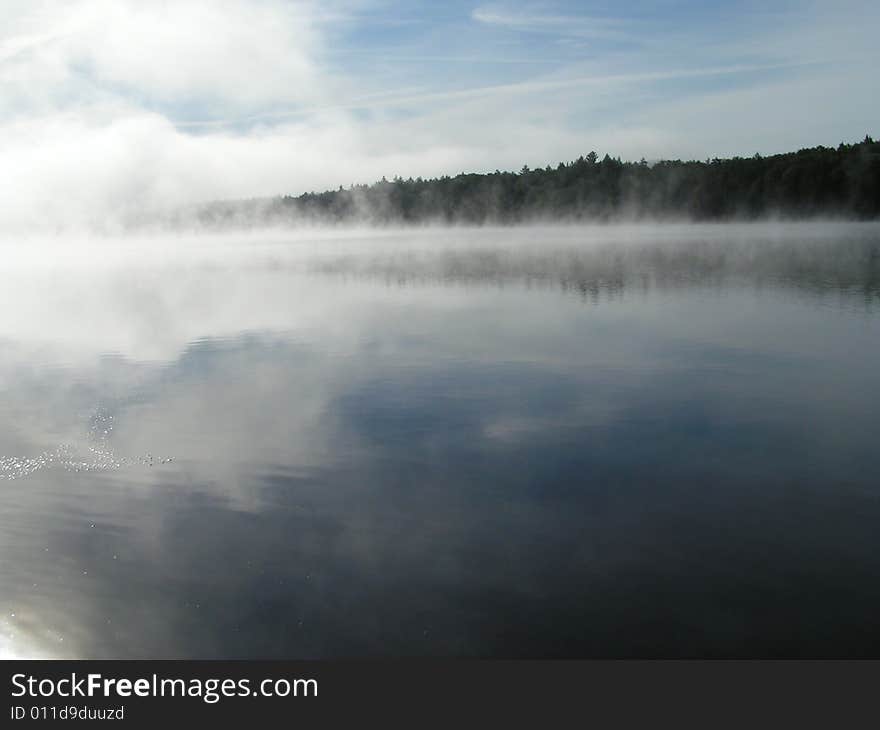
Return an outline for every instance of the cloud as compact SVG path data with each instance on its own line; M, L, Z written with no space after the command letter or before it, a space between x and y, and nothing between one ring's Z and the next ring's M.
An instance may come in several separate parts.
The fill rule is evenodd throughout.
M472 13L472 18L479 23L521 32L538 33L551 33L566 36L576 36L588 38L621 39L633 38L629 30L631 23L622 19L579 15L547 14L537 10L531 11L494 5L476 7Z
M58 107L78 105L91 94L113 94L162 103L179 101L200 102L240 109L263 103L314 101L320 97L325 79L315 61L321 50L321 35L310 4L297 5L279 0L180 0L176 2L136 2L132 0L77 0L60 5L38 0L26 10L13 14L0 50L4 64L0 72L4 86L29 86L32 92L50 92ZM40 28L42 32L18 36L14 33L29 28Z
M268 134L191 136L176 129L173 119L191 112L225 115L252 113L279 105L321 104L334 85L333 77L319 66L327 13L311 3L292 3L281 0L188 0L144 3L131 0L78 0L63 4L39 1L6 5L0 13L0 147L4 170L0 188L5 204L0 217L0 228L13 231L78 227L121 220L135 210L158 208L217 196L270 193L255 168L268 173L272 192L282 192L294 181L269 171L281 147L303 148L300 129L288 129ZM309 148L323 148L321 133L309 136Z

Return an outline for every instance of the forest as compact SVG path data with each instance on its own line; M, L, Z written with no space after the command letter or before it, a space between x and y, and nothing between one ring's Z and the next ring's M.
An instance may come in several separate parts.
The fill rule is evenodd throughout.
M343 223L380 225L446 223L475 224L511 224L533 221L695 220L700 221L747 220L766 218L797 219L815 217L870 219L880 216L880 143L867 136L861 142L830 147L819 146L782 154L699 161L668 160L628 162L592 151L572 161L535 169L525 166L518 172L465 173L431 179L397 177L367 185L356 185L332 191L241 201L220 201L201 206L185 215L208 227Z

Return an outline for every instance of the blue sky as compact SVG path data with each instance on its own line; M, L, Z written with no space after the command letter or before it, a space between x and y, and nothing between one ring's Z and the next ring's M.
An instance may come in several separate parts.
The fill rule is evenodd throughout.
M880 104L876 90L878 4L861 0L787 2L638 0L634 2L404 2L397 0L84 0L5 0L0 11L0 155L9 174L0 191L16 203L0 222L26 225L49 193L67 200L61 217L97 216L107 209L216 198L295 193L394 176L453 174L466 170L516 169L572 159L593 149L627 159L694 158L775 152L875 135Z

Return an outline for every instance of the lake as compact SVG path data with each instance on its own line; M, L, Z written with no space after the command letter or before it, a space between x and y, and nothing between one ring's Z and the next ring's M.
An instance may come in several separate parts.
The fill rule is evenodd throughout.
M757 224L305 232L102 240L10 241L0 247L6 273L0 306L0 657L149 658L488 657L719 657L880 656L880 227L871 224Z

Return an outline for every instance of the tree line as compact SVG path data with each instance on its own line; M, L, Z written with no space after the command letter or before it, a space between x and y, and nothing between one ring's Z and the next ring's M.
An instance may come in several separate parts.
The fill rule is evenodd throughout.
M830 147L821 146L775 155L693 161L625 162L606 154L602 159L593 151L570 162L534 169L524 166L519 172L467 173L430 179L397 177L367 185L356 185L331 191L248 201L216 202L200 207L195 216L202 225L289 225L319 223L402 224L443 223L482 224L511 224L529 221L601 221L650 219L731 220L736 219L830 217L869 219L880 217L880 143L867 136L861 142Z

